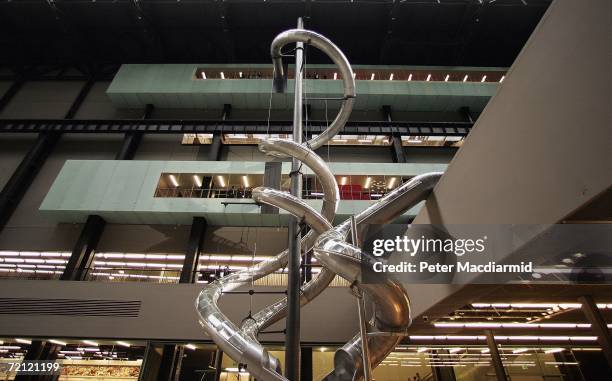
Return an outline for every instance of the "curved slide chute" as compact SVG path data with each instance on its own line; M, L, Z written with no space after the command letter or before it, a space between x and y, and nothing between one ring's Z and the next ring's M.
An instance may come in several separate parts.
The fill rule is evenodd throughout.
M330 40L315 32L295 28L279 34L272 43L271 50L275 71L283 76L281 48L288 43L301 42L315 46L327 54L338 67L343 81L344 95L338 115L327 129L315 138L303 144L277 139L266 139L258 146L262 152L277 157L294 157L312 170L322 185L324 195L322 209L319 213L300 199L282 191L264 187L254 188L252 197L256 202L275 206L295 216L312 229L302 238L303 253L312 250L323 268L317 277L301 287L300 305L305 305L326 289L336 275L341 276L368 296L374 305L375 313L371 323L376 330L386 334L368 336L371 366L375 367L391 352L401 338L397 333L404 333L411 323L410 304L407 293L400 283L391 281L375 284L362 284L361 261L374 259L355 244L346 241L350 228L349 219L336 227L332 226L339 200L339 192L335 178L324 161L313 150L325 144L341 131L350 115L355 97L355 83L352 70L345 56ZM279 360L267 352L257 339L257 332L284 318L287 313L287 299L282 299L256 313L239 327L226 317L216 303L224 292L232 291L285 267L288 260L288 251L286 250L276 256L246 269L221 278L203 287L196 301L196 309L204 329L221 350L237 362L246 364L250 374L260 381L287 381L281 372ZM355 216L358 229L371 224L387 224L427 197L442 174L431 173L418 176L394 190ZM357 335L335 353L333 371L326 377L326 381L354 381L362 379L361 336Z

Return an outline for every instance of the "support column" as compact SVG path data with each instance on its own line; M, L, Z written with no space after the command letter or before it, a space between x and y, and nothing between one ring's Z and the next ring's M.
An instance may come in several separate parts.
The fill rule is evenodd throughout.
M300 381L300 281L301 237L298 218L290 217L288 226L289 242L287 311L285 353L285 375L289 381ZM297 144L302 142L302 109L303 57L304 43L296 42L295 61L296 74L295 72L293 131L293 139ZM301 162L293 157L291 175L291 195L300 198L302 189L302 177L300 171ZM303 19L298 17L297 29L303 29Z
M83 102L87 96L92 87L95 82L93 78L90 79L84 84L76 98L67 112L64 119L74 119L75 116Z
M196 272L200 254L207 225L206 219L203 217L194 217L193 220L186 254L181 273L179 283L194 283L197 278L195 272Z
M19 78L12 83L8 90L4 93L0 99L0 112L2 112L4 108L8 105L13 98L19 91L22 87L25 82L23 79Z
M38 135L36 142L24 158L0 193L0 231L4 230L3 229L36 176L55 146L61 135L56 132L43 132Z
M486 335L487 344L490 352L492 364L495 370L496 376L498 381L508 381L508 380L499 352L493 333L489 330L485 331Z
M394 163L406 163L406 159L400 136L394 133L391 137L392 144L391 148L392 158ZM384 115L384 119L388 122L392 122L391 106L387 105L382 105L382 111Z
M50 360L56 360L61 347L59 346L48 342L37 340L33 340L28 348L23 361ZM17 373L14 380L17 381L45 381L54 379L56 376L33 375L29 374Z
M175 345L169 344L163 346L163 350L159 369L157 377L157 381L178 381L181 369L182 359L184 351L184 347L180 345Z
M82 230L78 240L73 249L71 256L61 277L60 280L80 281L85 280L92 261L94 252L103 231L106 223L104 219L97 215L89 215L87 220Z
M438 367L432 366L432 375L433 381L456 381L456 376L453 367ZM448 360L448 356L438 356L441 355L448 355L450 351L446 350L436 350L432 351L432 357L433 357L439 360Z
M214 381L220 381L220 378L222 370L222 365L223 351L219 349L216 351L215 358L215 374Z
M132 160L139 146L142 139L143 133L138 131L131 131L125 133L121 148L117 153L114 160ZM143 120L150 119L151 115L154 110L154 106L151 104L146 104L144 112L142 118Z
M612 370L612 338L606 322L596 304L594 300L591 296L583 296L578 299L582 306L582 310L590 324L593 331L597 336L597 340L610 367Z
M208 156L208 161L218 161L221 159L222 137L222 133L219 131L215 131L213 134L212 140L209 151ZM230 117L232 106L231 108L231 104L224 104L222 113L221 120L225 121Z
M301 347L301 352L300 376L303 381L309 381L313 380L313 347Z

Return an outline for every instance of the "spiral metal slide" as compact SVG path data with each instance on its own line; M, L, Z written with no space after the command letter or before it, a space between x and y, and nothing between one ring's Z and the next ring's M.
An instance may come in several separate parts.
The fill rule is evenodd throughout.
M322 158L312 151L325 144L343 128L351 113L355 97L355 83L352 70L345 56L329 39L309 30L296 29L283 32L274 39L271 50L275 71L283 75L281 48L288 43L301 42L314 46L326 53L337 66L343 80L344 96L338 115L321 135L303 144L275 139L264 140L258 147L262 152L278 157L295 157L312 170L322 185L324 196L322 209L320 213L298 198L275 189L260 187L253 189L254 201L284 209L312 228L302 239L303 253L312 251L323 268L317 277L302 286L300 304L305 305L325 290L336 274L341 276L368 296L373 303L375 312L368 330L379 334L368 335L371 367L375 367L394 349L411 322L409 297L401 284L391 281L375 284L361 284L361 260L373 260L372 256L346 240L350 229L350 220L345 221L336 227L332 226L339 200L338 186L333 175ZM222 294L261 278L287 265L289 251L285 250L277 256L246 269L221 278L205 286L196 300L196 308L203 328L221 350L237 362L247 364L247 370L258 381L288 380L282 375L278 359L271 355L257 340L257 332L286 317L288 301L284 298L256 313L239 327L226 317L216 303ZM355 216L357 227L362 228L370 224L384 224L390 222L427 197L442 174L431 173L418 176L386 195L377 202ZM334 354L334 371L325 377L326 381L350 381L363 379L363 372L361 335L357 335Z

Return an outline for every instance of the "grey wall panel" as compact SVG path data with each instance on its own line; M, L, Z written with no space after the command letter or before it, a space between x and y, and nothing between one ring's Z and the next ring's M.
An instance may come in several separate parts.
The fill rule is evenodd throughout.
M161 135L163 134L148 134L143 136L141 143L134 157L134 160L198 160L198 153L199 147L195 145L182 145L181 143L183 135L179 134Z
M84 101L76 114L75 119L122 119L139 118L143 116L143 109L119 109L114 106L109 98L106 94L106 90L111 82L103 81L94 83Z
M113 159L121 143L121 135L97 134L90 135L80 134L64 134L36 177L9 221L5 229L0 234L0 247L7 249L22 249L26 247L36 247L40 250L48 250L62 248L66 250L70 250L75 241L65 241L66 239L70 240L74 231L70 225L58 225L42 216L38 209L41 203L66 160L71 159Z
M234 161L252 161L263 162L276 160L275 158L270 156L266 155L259 151L256 145L227 145L222 147L221 160ZM288 159L283 161L289 161Z
M207 339L198 323L194 303L196 297L202 286L197 284L165 285L150 283L116 283L49 281L14 281L2 280L0 284L0 298L29 298L134 301L141 301L139 317L110 317L21 314L13 315L0 313L0 336L16 337L60 337L179 340L195 341ZM355 300L347 288L329 288L302 311L302 342L329 342L342 343L358 331ZM239 323L248 313L250 299L248 295L226 295L221 298L220 307L233 321ZM278 299L280 295L267 295L257 294L252 297L253 309L257 310ZM283 341L283 335L265 335L265 341ZM282 329L284 322L280 322L269 329ZM257 290L281 290L280 288L258 287Z
M404 147L404 150L407 162L412 163L438 163L447 164L451 161L458 150L457 148L449 147Z
M391 148L387 146L379 147L351 146L323 146L315 152L328 162L377 163L392 163Z
M30 82L26 82L0 114L0 118L40 118L59 119L63 118L76 98L84 83L79 81L34 81Z
M101 237L97 249L98 252L123 252L146 253L184 253L186 248L190 230L190 226L158 225L135 225L107 224Z
M2 134L0 137L0 189L2 189L9 179L24 157L28 152L34 143L37 135L31 134Z
M222 114L222 110L218 109L190 108L192 109L179 109L155 108L152 114L151 118L156 119L220 119Z

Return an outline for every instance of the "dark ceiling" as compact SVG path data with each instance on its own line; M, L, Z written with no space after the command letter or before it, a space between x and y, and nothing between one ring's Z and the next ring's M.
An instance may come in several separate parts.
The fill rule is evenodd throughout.
M195 62L204 63L269 63L269 45L274 36L281 31L294 27L298 16L304 16L307 28L323 33L337 44L354 64L430 65L447 66L510 66L549 5L550 0L371 0L367 1L333 0L227 0L223 1L167 0L0 0L0 64L15 67L33 64L94 64ZM310 63L327 61L313 51L309 56Z

